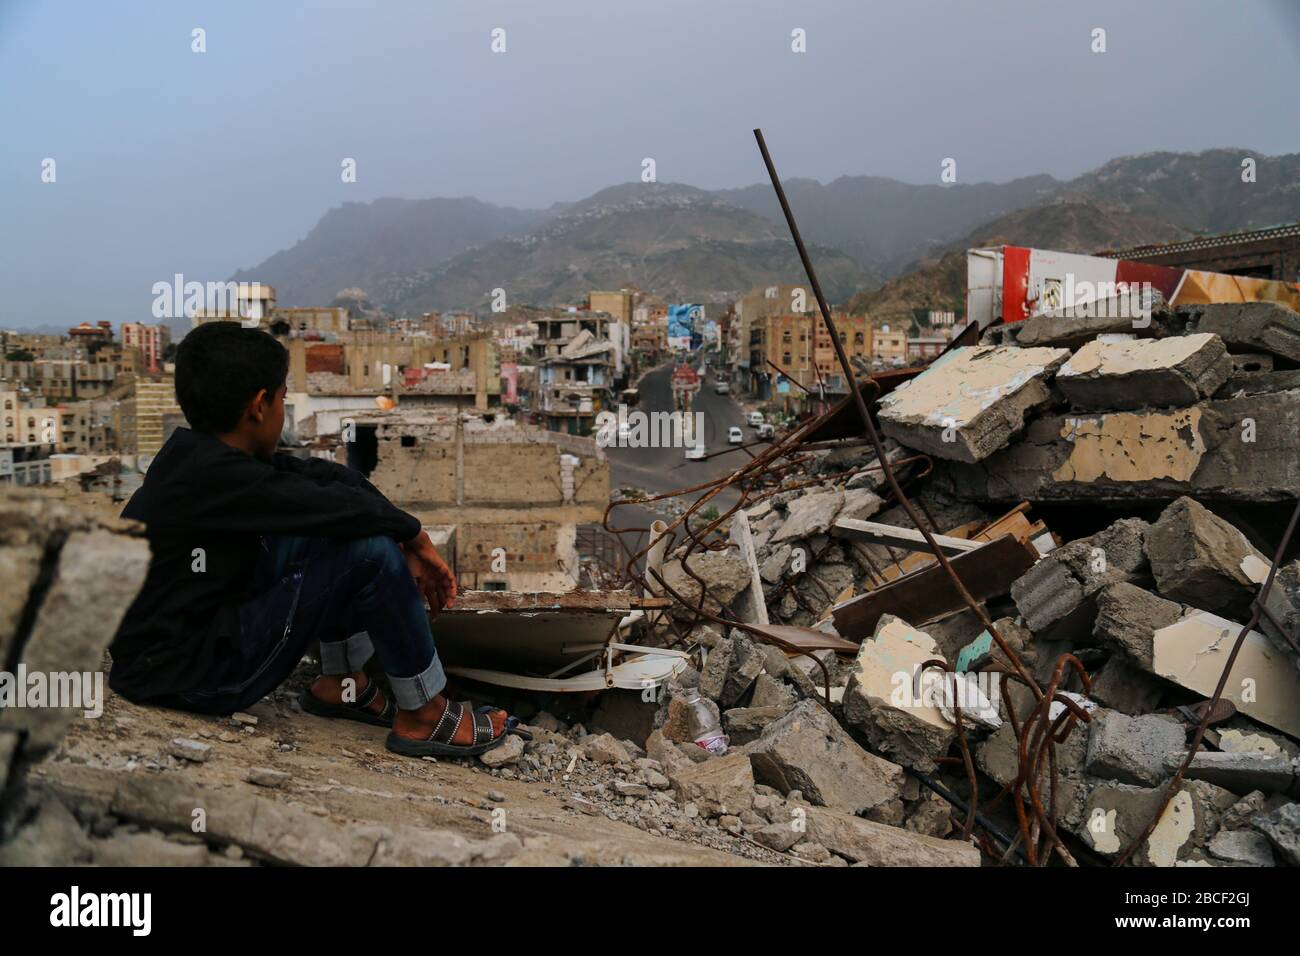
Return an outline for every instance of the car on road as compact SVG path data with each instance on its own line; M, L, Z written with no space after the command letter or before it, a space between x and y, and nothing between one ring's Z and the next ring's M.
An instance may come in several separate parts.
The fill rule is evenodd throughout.
M741 428L738 426L730 426L728 433L728 442L731 444L742 444L744 441L744 435Z
M703 444L696 445L687 447L685 451L685 456L686 460L703 460L707 454L707 450Z
M772 439L775 435L775 427L770 423L762 423L757 430L757 437L760 439Z
M748 423L751 427L757 428L763 425L764 421L762 413L757 411L749 412L747 419Z
M730 389L728 383L724 381L716 381L714 387L715 394L722 395L729 394Z

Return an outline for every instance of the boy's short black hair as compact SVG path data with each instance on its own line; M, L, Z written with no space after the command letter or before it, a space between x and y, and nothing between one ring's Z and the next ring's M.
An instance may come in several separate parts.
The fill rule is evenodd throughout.
M283 345L265 331L244 327L236 321L211 321L193 329L181 340L176 353L175 389L178 402L191 428L199 433L220 434L233 430L248 403L262 388L273 394L286 382L289 357Z

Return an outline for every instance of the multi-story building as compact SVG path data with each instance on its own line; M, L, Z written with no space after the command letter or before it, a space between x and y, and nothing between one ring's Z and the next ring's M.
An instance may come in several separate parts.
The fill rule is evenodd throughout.
M88 322L83 322L69 329L68 335L71 340L79 345L89 347L96 343L106 344L112 342L114 338L111 321L100 320L93 325Z
M872 337L872 356L876 364L887 366L900 367L907 363L908 355L907 330L899 325L884 324L874 330Z
M770 314L750 324L749 362L759 397L766 399L772 396L772 383L778 375L777 369L792 381L804 387L783 393L795 398L804 393L803 389L816 392L819 387L830 393L845 392L847 388L832 341L819 314ZM839 337L847 355L869 361L874 353L870 321L866 316L840 313L833 316Z
M740 298L734 305L735 319L729 324L727 348L729 370L733 383L759 395L765 395L768 391L773 373L764 360L765 354L762 325L764 319L773 315L812 315L817 308L815 297L808 286L778 284L755 289Z
M949 338L939 335L908 337L907 342L907 357L910 362L919 361L928 361L938 356L949 345Z
M137 350L142 360L143 369L153 374L161 371L163 366L163 354L170 340L170 329L164 324L150 325L139 323L123 323L120 331L121 345L124 350Z
M54 407L48 405L45 398L25 390L20 391L11 387L0 390L0 444L48 444L56 448L61 438L60 420Z
M112 411L112 430L117 439L118 450L128 454L141 455L154 455L161 449L167 435L166 416L182 416L175 398L174 378L169 374L157 377L127 376L114 387L111 396L115 401Z
M60 454L72 454L93 456L107 454L117 450L116 436L113 430L114 414L114 400L103 398L57 406L54 410L58 417L59 427L59 439L58 446Z
M536 370L534 410L552 430L581 435L589 432L598 413L610 403L615 385L615 360L617 347L610 337L613 320L608 313L572 311L558 316L532 320L539 330L533 345L533 360Z
M41 396L52 402L69 401L104 396L118 376L118 367L108 362L59 359L37 359L29 362L0 361L0 380L26 388L33 394Z
M54 461L50 458L54 451L54 445L46 443L14 443L0 445L0 485L11 485L28 486L49 484L54 478Z

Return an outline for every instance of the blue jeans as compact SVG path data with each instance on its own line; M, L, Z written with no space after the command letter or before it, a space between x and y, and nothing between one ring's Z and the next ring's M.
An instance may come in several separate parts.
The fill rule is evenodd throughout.
M441 692L447 682L430 629L424 598L414 583L399 545L389 537L336 539L271 536L262 538L262 552L252 578L257 596L239 606L240 636L236 650L202 686L167 702L186 711L227 714L253 705L290 677L312 640L320 641L322 674L343 675L359 671L376 651L399 709L416 709Z

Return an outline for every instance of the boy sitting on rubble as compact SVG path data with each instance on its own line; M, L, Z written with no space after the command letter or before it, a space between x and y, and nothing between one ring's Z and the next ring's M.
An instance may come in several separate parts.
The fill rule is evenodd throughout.
M339 464L276 452L284 421L288 352L272 335L220 320L193 329L178 346L175 377L176 397L190 427L177 429L160 450L122 516L144 522L153 554L146 580L113 641L110 686L128 699L202 713L227 714L253 705L289 677L313 640L319 640L322 676L300 697L303 708L313 714L391 727L387 748L407 756L456 756L483 753L504 741L508 718L503 711L450 702L442 694L446 681L430 629L426 601L435 614L454 600L457 582L416 518L394 506L359 473ZM375 652L391 684L391 702L362 670Z

